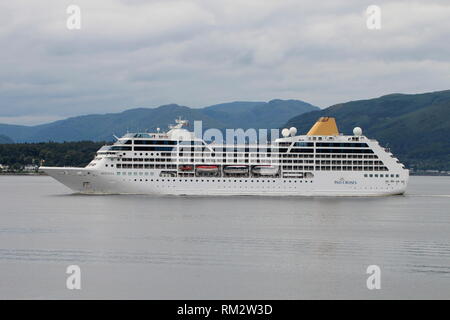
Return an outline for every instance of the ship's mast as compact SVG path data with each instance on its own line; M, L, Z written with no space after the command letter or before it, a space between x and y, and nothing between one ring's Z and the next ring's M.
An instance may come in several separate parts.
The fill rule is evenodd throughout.
M178 119L175 119L176 125L169 125L169 129L180 129L184 126L187 126L188 124L188 120L182 120L180 116Z

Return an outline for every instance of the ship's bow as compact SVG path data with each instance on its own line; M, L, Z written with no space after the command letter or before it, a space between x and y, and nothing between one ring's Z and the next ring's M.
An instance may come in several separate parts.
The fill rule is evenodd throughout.
M76 192L87 193L91 193L92 189L91 173L87 169L83 168L67 167L40 167L39 169L66 186Z

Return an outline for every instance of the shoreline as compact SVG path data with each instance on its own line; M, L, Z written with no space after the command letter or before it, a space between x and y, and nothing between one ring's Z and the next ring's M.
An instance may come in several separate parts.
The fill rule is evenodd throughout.
M46 173L42 172L36 172L38 173L30 172L8 172L6 173L0 173L0 176L49 176Z

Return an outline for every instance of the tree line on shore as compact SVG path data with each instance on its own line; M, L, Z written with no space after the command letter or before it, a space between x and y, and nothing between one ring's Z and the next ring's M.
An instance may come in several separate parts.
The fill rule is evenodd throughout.
M37 167L42 165L49 166L73 166L82 167L87 165L94 157L96 152L106 142L79 141L81 142L69 142L57 143L53 142L43 143L28 143L6 144L0 144L0 170L4 171L17 172L23 171L26 168Z

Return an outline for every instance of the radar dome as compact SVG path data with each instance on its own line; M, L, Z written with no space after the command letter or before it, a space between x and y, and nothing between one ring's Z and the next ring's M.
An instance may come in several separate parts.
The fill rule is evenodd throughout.
M297 129L295 127L291 127L289 130L291 136L295 136L297 132Z
M353 130L353 134L356 136L361 136L362 134L362 129L359 127L355 127Z
M284 128L281 133L283 137L288 137L290 133L289 129L285 128Z

